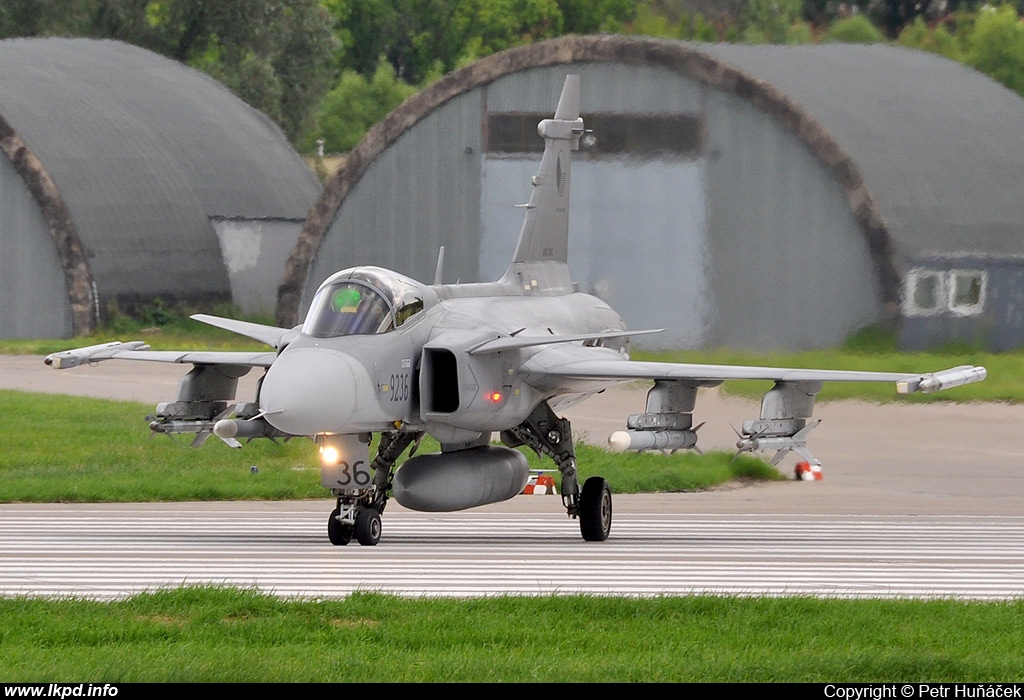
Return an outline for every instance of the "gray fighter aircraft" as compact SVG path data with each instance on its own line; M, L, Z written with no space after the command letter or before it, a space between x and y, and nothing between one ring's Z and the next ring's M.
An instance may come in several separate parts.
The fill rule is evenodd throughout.
M774 386L764 395L759 417L742 424L738 451L775 451L774 464L791 451L818 465L806 446L815 398L824 381L892 381L901 393L934 391L982 380L987 373L983 367L963 366L928 374L815 370L630 361L627 337L652 331L628 331L619 315L599 298L574 291L567 264L570 158L585 130L579 114L579 79L569 75L553 116L537 126L546 144L514 255L507 272L495 283L440 284L441 258L433 286L385 269L362 266L340 271L322 283L301 326L285 329L199 314L194 319L262 341L273 349L266 352L151 351L142 341L98 345L52 354L44 361L58 370L112 358L192 364L172 402L158 404L151 428L160 433L192 433L200 445L211 433L236 448L240 439L309 436L319 445L323 484L338 499L327 525L331 543L375 545L381 536L381 514L390 495L404 506L421 511L454 511L506 500L522 492L531 473L524 455L514 447L525 446L551 458L561 473L561 501L569 517L578 520L584 541L606 540L612 524L612 493L605 479L594 476L578 484L571 426L558 412L620 381L653 380L644 413L627 417L627 428L610 436L611 447L621 450L676 450L696 447L697 433L692 416L698 389L733 379L774 380ZM236 402L237 380L254 368L264 369L254 402ZM439 440L440 453L411 455L399 466L400 456L426 433ZM369 457L372 434L380 435L373 459ZM491 444L495 432L505 446Z

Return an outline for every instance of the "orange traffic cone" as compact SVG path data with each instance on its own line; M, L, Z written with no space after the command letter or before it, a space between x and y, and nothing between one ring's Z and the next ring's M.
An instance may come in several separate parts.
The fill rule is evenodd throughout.
M522 492L525 495L535 495L554 494L554 481L552 477L544 474L532 476Z
M815 481L822 480L823 476L822 470L819 464L812 465L805 461L803 461L796 464L795 471L795 477L797 480L810 481Z

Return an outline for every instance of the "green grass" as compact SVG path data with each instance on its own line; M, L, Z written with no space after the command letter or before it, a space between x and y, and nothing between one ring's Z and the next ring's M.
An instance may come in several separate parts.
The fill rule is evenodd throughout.
M808 598L664 597L649 599L577 596L413 600L372 593L355 594L343 600L289 601L246 591L211 588L185 588L140 595L118 602L17 599L0 600L0 676L6 683L82 680L93 682L740 682L1009 682L1024 676L1024 658L1019 652L1020 629L1024 626L1024 601L980 603L952 601L852 601Z
M301 439L279 444L264 440L254 442L234 451L213 436L199 449L190 449L191 436L180 436L175 440L150 432L145 417L153 408L144 404L55 395L42 395L13 391L0 391L0 485L0 501L53 502L309 498L324 496L312 442Z
M145 416L153 408L139 403L0 390L0 502L97 502L325 498L329 493L321 486L315 447L308 438L279 443L256 439L239 450L230 448L213 436L201 448L190 448L191 436L177 436L175 440L150 432ZM703 456L690 452L673 455L631 453L617 454L579 444L577 451L581 477L598 474L609 480L617 493L698 490L735 479L783 479L779 472L758 459L744 454L733 462L731 454L715 453ZM553 463L526 452L533 468L552 469ZM421 451L438 450L437 444L425 439Z

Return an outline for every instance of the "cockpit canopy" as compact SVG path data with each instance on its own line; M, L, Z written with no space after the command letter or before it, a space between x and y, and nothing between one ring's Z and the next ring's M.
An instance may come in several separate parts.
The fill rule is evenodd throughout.
M424 287L413 280L390 270L374 267L361 267L342 271L329 278L316 293L302 329L303 333L320 338L350 335L386 333L401 326L424 308Z

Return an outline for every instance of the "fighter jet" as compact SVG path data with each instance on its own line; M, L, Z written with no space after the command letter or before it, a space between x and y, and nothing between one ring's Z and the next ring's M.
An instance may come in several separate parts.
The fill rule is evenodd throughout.
M612 525L612 492L605 478L594 476L579 484L570 422L558 413L618 382L652 379L644 413L628 416L625 428L608 439L613 450L672 450L697 447L693 415L698 390L733 379L773 380L775 385L764 395L759 416L738 429L738 451L774 451L773 464L791 451L820 466L806 446L815 399L824 381L894 382L898 393L937 391L985 379L984 367L964 366L923 374L642 362L629 360L629 337L655 330L629 331L618 313L600 298L574 290L567 263L571 155L586 132L579 108L579 77L568 75L553 117L537 125L545 146L512 260L505 274L495 282L441 284L441 254L433 285L379 267L363 266L339 271L320 284L302 325L285 329L206 315L192 318L266 343L268 352L151 351L142 341L97 345L51 354L44 361L58 370L114 358L192 364L178 386L176 401L158 404L150 428L159 433L189 433L199 445L212 434L235 448L245 439L309 436L320 449L322 483L337 500L326 530L332 544L376 545L381 537L381 515L389 498L410 509L435 512L461 510L510 499L523 491L531 472L522 445L550 458L560 473L561 502L569 518L578 520L584 541L606 541ZM237 380L255 368L264 371L253 402L236 401ZM439 453L415 454L424 435L437 439ZM370 459L373 435L379 436Z

